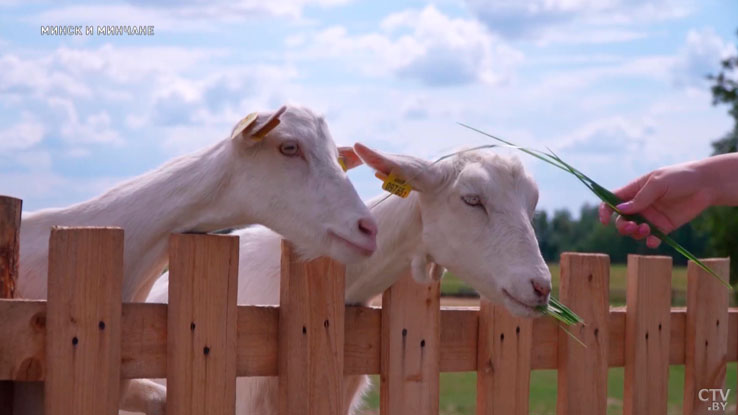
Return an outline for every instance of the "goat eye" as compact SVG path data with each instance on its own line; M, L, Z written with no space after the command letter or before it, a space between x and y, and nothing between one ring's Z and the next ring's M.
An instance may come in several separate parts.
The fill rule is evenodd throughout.
M287 142L280 144L279 149L280 153L288 157L293 157L299 155L299 147L297 143L293 142Z
M462 201L466 204L473 207L482 206L482 204L479 196L477 195L465 195L461 197Z

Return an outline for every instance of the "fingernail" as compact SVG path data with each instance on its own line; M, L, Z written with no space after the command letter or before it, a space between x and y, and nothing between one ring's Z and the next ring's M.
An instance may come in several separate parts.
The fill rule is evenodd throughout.
M620 204L616 206L617 209L623 212L626 212L631 209L632 205L632 201L628 201Z
M628 233L632 233L637 229L637 225L631 222L625 225L625 231Z

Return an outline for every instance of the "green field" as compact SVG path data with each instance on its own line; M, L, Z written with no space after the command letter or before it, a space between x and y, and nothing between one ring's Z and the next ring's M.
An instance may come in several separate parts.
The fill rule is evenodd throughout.
M471 415L475 413L476 401L476 373L442 373L441 380L440 413L444 415ZM541 415L552 415L556 413L557 373L553 370L532 371L530 391L530 414ZM670 366L669 378L668 405L670 415L681 415L684 380L684 366ZM624 368L614 368L609 370L608 385L608 415L622 414L624 374ZM727 413L735 413L736 363L728 363L727 377L725 388L731 390ZM374 387L366 399L365 415L376 414L379 406L378 388ZM380 382L377 376L373 376L372 381L375 386Z
M625 305L625 296L627 272L627 267L623 264L615 264L611 266L610 277L610 301L611 305ZM686 271L686 267L674 267L672 273L672 303L676 306L680 306L685 305L686 298L685 296L687 280ZM475 291L452 274L447 272L442 279L442 293L445 295L472 295ZM557 297L560 272L559 264L548 264L552 274L553 290L553 294Z
M441 414L448 415L474 414L476 402L476 373L442 373L441 378L441 393L440 400ZM530 387L530 413L538 415L556 414L557 371L551 370L538 370L532 372ZM624 368L614 368L609 370L608 387L608 414L622 414ZM681 414L684 379L684 366L671 366L669 374L669 414ZM611 267L610 280L610 299L612 305L625 305L626 276L627 270L625 265L616 264ZM676 306L685 304L686 279L686 267L675 267L673 271L672 286L672 303ZM446 274L442 281L442 292L446 295L468 295L475 292L452 274ZM725 388L730 388L729 407L735 408L736 380L736 363L729 363ZM374 388L367 394L364 415L378 414L379 400L378 388ZM558 294L559 268L558 264L550 264L554 294ZM373 385L378 385L378 377L372 376ZM729 409L731 414L736 409Z

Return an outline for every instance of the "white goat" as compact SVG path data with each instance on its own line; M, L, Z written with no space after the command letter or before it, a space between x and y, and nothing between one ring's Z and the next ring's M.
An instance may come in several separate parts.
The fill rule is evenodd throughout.
M328 255L345 262L352 262L370 255L376 248L376 224L338 163L339 154L323 118L304 108L284 107L274 113L260 113L252 124L245 128L240 122L229 138L199 152L176 159L155 170L120 185L94 199L66 208L45 210L24 215L21 228L20 269L17 292L19 298L45 299L47 284L48 241L51 226L118 226L125 230L124 275L122 285L122 301L127 302L143 301L166 264L169 233L178 232L205 232L251 224L263 224L285 235L308 257ZM16 414L42 413L41 388L21 384L16 389ZM357 158L351 148L344 148L340 154L348 163ZM139 403L123 398L121 407L140 411Z
M413 277L420 282L440 278L442 266L467 282L486 298L503 304L514 314L531 317L538 315L535 307L546 303L551 289L550 273L540 253L531 222L538 196L537 187L517 158L507 158L484 151L469 151L435 164L407 156L384 155L357 144L354 150L369 165L385 175L393 171L408 180L415 190L407 199L392 197L378 204L379 197L368 203L379 224L378 249L374 255L361 262L346 267L346 302L350 304L364 303L390 286L411 266ZM238 295L238 304L275 305L279 304L280 262L280 235L260 226L237 231L241 241ZM278 410L277 378L246 377L237 379L237 414L276 414ZM358 406L368 378L364 376L351 376L346 379L345 402ZM147 301L162 303L168 299L168 275L164 275L156 283Z

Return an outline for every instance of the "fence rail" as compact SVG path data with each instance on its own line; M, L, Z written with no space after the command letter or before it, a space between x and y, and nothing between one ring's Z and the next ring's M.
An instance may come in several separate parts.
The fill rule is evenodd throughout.
M585 319L586 324L569 328L587 347L574 342L552 319L524 319L511 316L504 308L482 301L481 308L440 308L438 283L420 287L408 275L384 293L382 308L343 306L344 266L325 258L302 264L286 242L283 247L280 307L236 306L238 242L234 237L206 235L172 235L170 242L170 304L120 304L123 241L121 229L55 228L50 239L49 301L0 300L0 381L45 381L47 414L69 413L82 414L116 413L119 379L140 378L169 378L168 407L171 414L234 414L235 376L280 376L281 414L341 414L346 410L342 375L379 374L381 414L438 414L439 372L477 371L477 414L528 414L530 370L558 369L557 414L605 414L608 367L625 367L625 414L665 414L668 365L685 364L684 414L706 413L711 402L702 401L698 390L723 387L727 361L738 361L738 309L728 308L728 290L692 263L688 268L688 307L670 308L671 258L629 256L627 307L612 308L608 304L609 259L606 255L567 253L561 258L561 299ZM727 259L708 260L721 276L727 279Z
M0 325L0 380L29 381L45 381L46 301L0 300L0 314L4 320ZM121 378L165 378L167 349L167 304L123 304L121 323ZM237 306L236 376L278 376L278 339L279 307ZM477 371L478 336L480 312L477 308L443 307L440 311L440 372ZM381 308L346 306L345 313L344 374L380 374L381 348ZM554 321L547 319L530 320L531 329L530 370L558 369L558 326ZM612 307L609 312L608 367L625 367L625 361L626 307ZM671 308L669 323L671 327L668 346L669 365L685 365L686 307ZM738 308L729 308L728 314L726 362L738 362Z

